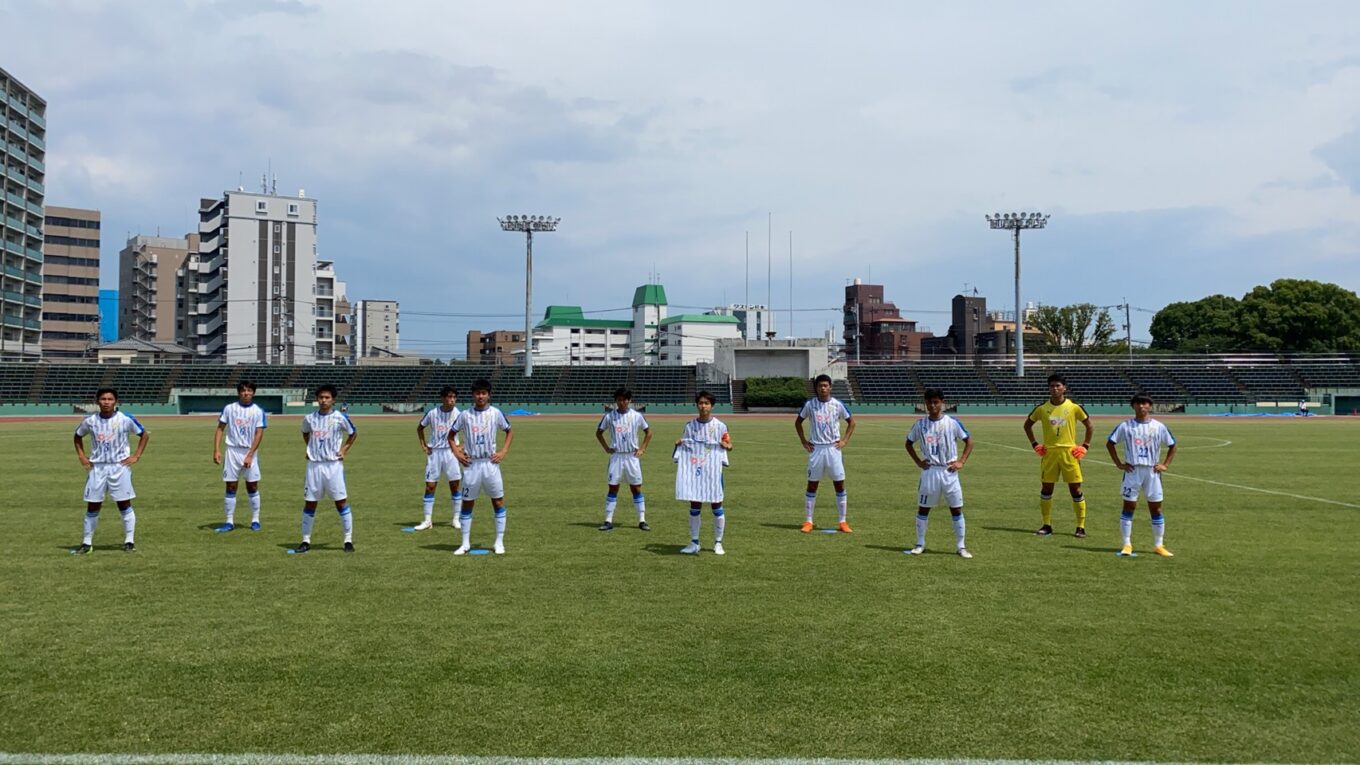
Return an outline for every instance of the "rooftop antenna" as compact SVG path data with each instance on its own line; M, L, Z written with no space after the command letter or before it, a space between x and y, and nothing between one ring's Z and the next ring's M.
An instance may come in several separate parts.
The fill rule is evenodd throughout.
M767 212L767 299L766 308L772 308L772 212ZM773 331L773 326L766 329ZM771 311L771 318L773 321L773 312Z
M262 174L261 179L261 194L268 194L268 176L267 172Z
M793 233L790 229L789 234L789 303L790 325L788 329L788 336L793 338L793 322L794 318L793 295Z
M749 279L750 255L749 248L749 229L745 233L745 305L750 306L750 294L749 290L750 286Z

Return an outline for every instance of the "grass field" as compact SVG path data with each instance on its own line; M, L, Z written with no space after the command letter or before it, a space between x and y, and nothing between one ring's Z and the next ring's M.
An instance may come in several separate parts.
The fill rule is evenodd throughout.
M506 470L508 555L455 558L452 528L408 535L400 529L419 520L423 457L413 437L415 418L359 418L360 438L347 463L358 553L344 556L335 512L319 510L313 555L285 555L298 540L303 457L296 418L274 418L262 451L264 530L219 534L222 486L209 449L213 419L149 419L152 442L136 473L139 553L123 554L118 514L108 505L90 557L67 554L80 537L83 474L70 447L72 421L0 422L6 479L0 513L0 752L349 752L543 756L940 757L1249 762L1354 762L1360 758L1360 421L1170 421L1183 448L1167 480L1167 543L1177 557L1117 559L1118 474L1098 448L1086 460L1090 538L1073 539L1069 504L1055 502L1056 537L1037 539L1037 459L1027 451L1018 418L968 420L978 447L963 474L971 562L954 557L947 511L933 514L930 554L909 558L917 472L900 450L909 419L865 417L847 453L852 534L800 534L803 458L789 419L728 418L737 449L727 479L727 556L681 556L688 518L673 496L668 444L682 428L680 419L654 419L658 446L646 458L650 534L634 529L625 492L613 533L600 533L604 458L593 440L593 419L521 418ZM492 523L485 499L476 514L473 544L490 545ZM1150 549L1146 511L1139 507L1134 543ZM829 484L817 509L823 526L835 519ZM441 487L436 518L448 521L447 489ZM1097 424L1098 444L1115 422Z

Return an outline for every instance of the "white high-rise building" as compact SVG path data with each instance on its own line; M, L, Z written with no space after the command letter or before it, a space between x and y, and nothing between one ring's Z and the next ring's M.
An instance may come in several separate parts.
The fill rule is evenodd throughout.
M767 338L767 333L774 333L773 312L766 305L730 304L710 310L708 315L723 316L732 316L737 318L739 331L742 338L749 340L763 340Z
M217 357L229 363L264 363L311 364L316 362L316 250L317 202L302 195L290 197L239 191L226 191L221 199L202 199L200 205L199 250L189 263L188 316L191 329L187 343L201 355Z
M399 301L371 300L359 300L355 307L355 324L356 336L354 345L358 357L399 356Z
M658 334L660 322L668 316L668 307L665 289L661 284L646 284L636 288L632 303L633 319L633 327L630 338L631 355L637 365L657 365L659 353Z
M346 284L337 278L333 260L317 260L316 265L315 296L316 344L315 358L317 364L353 364L351 349L348 343Z

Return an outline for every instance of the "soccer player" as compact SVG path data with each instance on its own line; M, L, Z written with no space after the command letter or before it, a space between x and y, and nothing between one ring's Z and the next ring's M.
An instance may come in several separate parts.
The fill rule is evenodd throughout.
M1154 401L1143 393L1133 397L1130 403L1135 415L1116 426L1106 443L1107 450L1116 467L1124 471L1121 492L1123 503L1120 524L1123 543L1119 556L1134 556L1131 537L1133 519L1140 491L1145 497L1150 514L1153 534L1154 553L1164 557L1174 556L1163 544L1165 523L1161 510L1163 498L1161 474L1168 469L1176 452L1176 441L1167 427L1149 416ZM1168 446L1165 459L1159 462L1162 445ZM1123 445L1123 460L1119 456L1116 446Z
M138 462L149 441L149 434L135 418L118 410L118 394L114 388L100 388L94 397L100 411L83 419L74 432L74 447L80 463L89 472L84 492L87 505L82 543L73 550L73 554L89 554L93 549L93 536L106 493L113 498L122 516L125 534L124 551L135 552L134 542L136 515L131 501L135 498L130 467ZM131 450L128 437L131 432L140 436L135 452ZM85 435L91 435L91 445L88 457L84 444Z
M473 383L472 392L474 407L461 412L455 421L449 439L455 454L464 468L464 477L460 521L462 545L454 551L454 555L466 555L470 550L470 535L475 501L484 492L489 496L494 510L495 538L493 549L496 554L505 554L503 539L506 521L502 475L500 467L513 441L512 427L501 410L490 404L491 384L485 379L478 379ZM497 430L506 433L505 445L497 451ZM455 440L455 436L461 436L461 444Z
M355 550L352 540L352 514L347 499L343 460L357 438L357 430L347 414L334 408L337 390L332 384L322 384L316 391L317 410L309 413L304 417L301 429L308 459L304 488L304 507L302 519L302 541L296 549L296 553L308 553L318 500L326 494L333 500L340 517L344 534L344 552L351 553Z
M1033 409L1023 427L1033 449L1041 458L1041 483L1040 506L1043 524L1035 533L1040 536L1050 536L1053 532L1051 523L1053 490L1058 477L1068 484L1076 519L1075 538L1086 538L1085 524L1087 509L1082 490L1083 476L1079 462L1089 449L1094 429L1088 415L1082 407L1066 398L1067 386L1064 376L1055 373L1048 377L1049 400ZM1036 422L1042 423L1043 443L1039 443L1034 436L1033 427ZM1076 440L1076 425L1079 421L1084 425L1084 437L1079 445Z
M726 554L722 543L725 527L723 469L728 463L727 452L733 449L727 426L711 414L715 399L711 393L705 390L698 393L695 400L698 416L686 424L681 438L676 441L673 457L677 464L676 499L689 502L691 543L680 550L683 554L697 555L701 549L699 539L703 503L708 502L712 511L715 540L713 552L718 555Z
M456 530L460 525L459 517L461 470L460 465L450 445L450 437L454 432L453 425L460 411L455 405L457 396L456 389L451 386L446 386L440 390L441 405L426 412L417 425L418 440L427 456L423 502L423 522L413 528L414 532L433 528L432 519L436 488L441 475L447 478L451 494L452 512L452 525ZM426 427L431 429L427 440L425 433Z
M641 413L630 408L632 392L622 387L614 391L615 409L606 413L598 424L595 437L606 453L610 455L607 470L607 491L605 503L605 519L598 529L602 531L612 531L619 486L622 480L627 480L638 517L638 528L646 532L651 529L646 521L645 498L642 488L642 475L640 459L645 453L652 437L648 424ZM612 442L606 442L604 434L607 429L612 433ZM642 445L638 444L637 433L640 429L643 434Z
M828 375L822 374L815 379L815 397L807 400L795 420L795 428L804 449L809 453L805 502L805 521L799 531L810 534L814 529L813 517L820 480L830 474L835 490L838 513L838 531L851 534L852 530L847 521L847 497L845 489L845 473L842 452L855 430L855 423L850 412L843 403L831 396L832 382ZM805 435L803 422L809 419L813 421L811 442ZM840 436L840 419L847 422L845 437Z
M259 494L260 469L257 455L267 424L267 413L253 401L256 390L255 382L243 381L237 384L238 401L223 408L213 438L213 464L223 465L225 523L214 530L227 533L233 530L239 480L244 475L251 511L251 531L261 530L260 515L261 500ZM226 459L224 464L220 444L224 430L226 434Z
M968 432L956 418L943 413L945 400L943 392L937 389L927 389L924 396L928 416L917 421L908 434L905 446L907 453L922 471L918 489L917 539L916 546L904 552L915 556L924 553L929 512L943 496L948 505L953 525L957 554L967 560L973 557L965 545L965 519L963 513L963 498L958 473L969 459L973 446ZM917 443L921 444L925 457L919 456L915 449ZM958 453L957 444L961 440L964 444L963 454Z

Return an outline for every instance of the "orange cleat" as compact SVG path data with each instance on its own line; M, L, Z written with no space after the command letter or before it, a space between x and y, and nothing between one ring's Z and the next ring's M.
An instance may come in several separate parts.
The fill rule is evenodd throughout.
M838 531L842 533L854 533L850 527L847 522L842 521L838 525Z
M815 528L813 522L807 520L800 528L801 533L811 533Z

